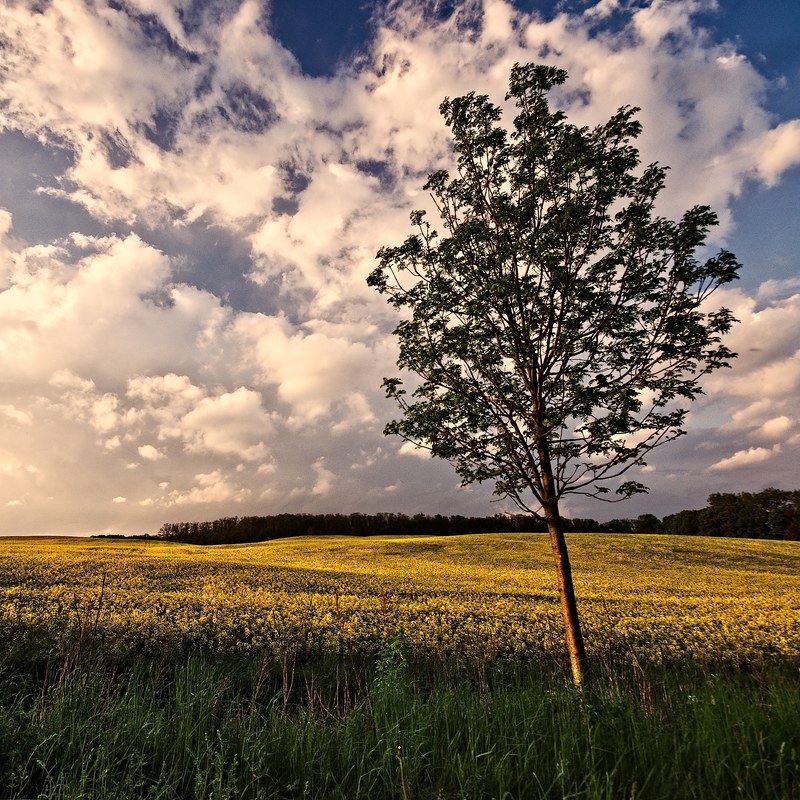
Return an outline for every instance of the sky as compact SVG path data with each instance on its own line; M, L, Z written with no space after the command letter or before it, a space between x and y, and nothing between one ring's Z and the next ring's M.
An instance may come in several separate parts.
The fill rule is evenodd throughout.
M289 512L493 514L514 508L492 499L491 486L459 487L453 468L381 433L396 411L380 390L382 377L396 374L395 313L365 282L380 246L400 244L410 231L409 212L431 204L422 187L429 172L453 165L448 135L437 109L442 99L477 90L502 104L512 64L543 61L567 69L570 81L552 100L578 125L598 125L624 104L640 106L642 160L671 167L658 212L674 218L696 203L710 203L721 219L708 245L732 250L743 264L740 280L714 296L740 320L726 341L740 355L733 368L709 375L681 439L656 451L628 476L650 485L650 494L616 506L573 497L563 503L566 515L608 519L702 507L710 493L800 488L800 224L800 57L796 43L800 9L794 0L656 0L652 2L503 0L341 0L7 0L0 5L0 535L156 532L163 522Z

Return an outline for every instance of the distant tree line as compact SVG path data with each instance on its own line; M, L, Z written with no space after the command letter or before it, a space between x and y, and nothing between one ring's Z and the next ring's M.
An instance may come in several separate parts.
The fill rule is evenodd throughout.
M308 535L376 536L435 535L441 536L486 533L547 532L546 520L520 514L475 517L393 513L365 514L284 514L268 516L225 517L214 521L165 523L156 536L164 540L201 545L245 543ZM623 518L602 522L589 518L564 519L565 530L569 532L604 533L653 533L750 538L800 540L800 491L767 490L758 493L712 494L705 509L680 511L661 520L653 514L642 514L635 518Z
M285 513L271 516L228 517L206 522L166 523L159 529L158 536L167 540L195 544L227 544L253 542L300 536L327 535L361 536L448 535L493 532L512 532L532 529L529 522L524 518L518 520L516 515L511 516L473 517L416 514L412 516L400 513L382 513L371 515L361 513L343 514L299 514Z
M441 536L485 533L544 532L548 529L545 520L519 514L501 514L483 517L475 517L393 513L365 514L296 514L287 513L270 516L227 517L207 522L165 523L159 530L157 537L171 541L198 544L233 544L309 535L386 536L428 535ZM598 531L609 532L613 529L594 520L566 520L567 531Z
M787 491L770 488L761 492L717 493L710 495L705 509L685 510L667 516L660 520L654 514L643 514L634 519L615 519L601 524L591 520L573 520L573 530L586 532L652 533L759 539L800 540L800 491Z
M661 531L668 534L773 539L799 541L800 537L800 491L786 491L770 488L761 492L717 493L709 496L707 507L699 510L686 510L665 517L661 524Z

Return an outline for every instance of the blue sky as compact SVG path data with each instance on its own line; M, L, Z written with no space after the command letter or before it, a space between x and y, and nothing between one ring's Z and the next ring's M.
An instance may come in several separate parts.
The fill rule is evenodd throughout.
M475 89L501 101L513 62L545 60L567 69L575 92L555 98L576 123L595 125L624 103L640 106L642 159L671 165L660 212L674 217L693 204L709 202L721 216L710 246L732 248L744 266L740 282L719 297L741 319L729 342L741 354L733 369L711 376L690 417L687 436L655 453L639 478L652 487L650 496L616 506L569 500L567 514L604 518L701 506L710 492L799 486L800 424L796 400L800 383L800 231L800 60L795 42L800 16L796 3L735 0L520 2L497 0L326 3L253 0L51 0L5 4L0 9L0 525L0 534L155 531L162 522L256 513L380 511L481 514L499 512L488 487L461 490L450 466L426 458L380 433L394 410L381 395L381 377L394 372L393 312L364 284L378 248L405 238L410 210L430 204L421 188L429 171L451 164L446 130L437 112L440 99Z

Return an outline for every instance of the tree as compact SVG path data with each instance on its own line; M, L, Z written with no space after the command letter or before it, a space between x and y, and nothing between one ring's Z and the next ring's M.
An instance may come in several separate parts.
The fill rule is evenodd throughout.
M646 513L638 516L633 522L633 532L638 533L646 533L650 534L654 533L658 533L662 531L662 523L654 514Z
M616 500L647 489L636 480L618 481L630 467L643 465L647 452L681 434L687 411L683 406L701 392L698 379L735 356L720 341L734 321L728 309L706 310L705 301L716 288L736 278L739 265L728 251L700 263L694 255L718 217L706 206L695 206L675 222L656 216L653 207L665 180L665 168L653 163L635 174L640 155L631 142L641 132L632 107L622 107L604 124L591 129L570 125L562 112L550 109L546 94L566 80L566 72L547 65L514 65L508 96L519 110L510 132L501 123L501 109L475 93L442 102L440 110L451 132L457 165L454 177L444 170L431 174L426 184L448 235L441 239L421 210L410 214L415 231L401 246L381 248L378 266L367 280L404 315L394 332L399 341L398 368L417 375L410 395L399 377L383 379L387 395L398 402L403 415L384 429L453 463L464 485L491 480L496 495L509 498L523 511L545 517L550 536L573 679L582 683L586 659L559 505L563 496L576 493L612 499L608 482L616 486Z

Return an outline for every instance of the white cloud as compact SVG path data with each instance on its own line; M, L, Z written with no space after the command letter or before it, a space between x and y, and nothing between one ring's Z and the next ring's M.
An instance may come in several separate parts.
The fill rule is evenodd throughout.
M315 482L312 488L312 494L319 497L327 497L333 488L336 477L335 473L325 467L325 458L319 458L312 465L316 478Z
M37 131L42 119L61 126L77 118L86 125L114 130L120 122L155 112L157 98L179 96L177 75L183 72L173 56L149 43L137 24L120 11L98 5L74 3L69 0L53 0L34 15L25 4L4 4L2 18L6 39L4 54L10 85L7 89L11 102L5 113L15 119L25 121ZM97 91L99 86L113 86L114 92Z
M783 415L769 419L763 423L756 433L761 438L769 440L784 439L793 426L793 421L787 415Z
M250 495L248 490L237 486L224 475L222 471L216 470L211 473L200 473L195 476L196 485L185 491L174 490L158 505L175 506L185 506L233 503L241 503Z
M34 14L24 3L0 4L0 27L7 43L0 97L0 126L62 150L64 166L58 174L40 176L39 192L79 203L97 222L114 221L104 236L81 233L33 245L15 238L11 213L0 208L0 435L4 486L0 501L16 514L35 508L59 526L55 510L109 507L106 498L144 498L124 504L132 528L158 524L167 508L198 515L230 503L257 513L283 507L289 496L318 509L392 495L411 506L433 495L447 469L407 443L389 450L421 459L384 455L358 471L350 466L377 452L382 422L396 412L382 397L380 378L395 371L396 344L388 333L396 316L364 282L380 245L400 243L409 232L408 211L432 205L421 187L431 170L452 165L449 137L437 109L442 98L476 90L502 100L512 63L543 59L568 68L571 78L555 99L578 124L596 125L625 103L640 105L642 159L671 165L662 211L673 216L699 201L715 204L730 229L729 202L754 178L771 187L799 162L800 120L774 120L762 103L768 83L731 43L716 43L691 17L714 4L697 0L635 4L603 0L579 15L559 13L546 23L500 0L468 0L448 20L434 22L421 3L395 3L378 24L368 56L331 78L304 76L293 56L265 30L266 4L249 0L200 9L188 0L128 0L114 5L53 0ZM698 474L716 457L712 477L740 465L772 466L791 456L800 372L798 279L765 281L757 295L741 290L721 293L740 320L729 342L741 354L733 369L711 375L696 417L714 422ZM173 243L204 227L241 245L266 308L259 314L233 308L214 279L242 265L215 262L211 277ZM157 17L179 47L164 48L138 24L136 13ZM652 478L675 473L660 462ZM614 12L616 30L602 28Z
M795 277L780 280L772 279L767 280L759 285L756 297L757 301L777 300L783 298L800 290L800 275Z
M193 383L188 376L169 373L165 375L134 376L128 379L125 401L129 409L126 421L132 426L142 426L144 416L151 419L157 424L157 437L162 440L181 436L180 420L202 400L206 398L206 391Z
M190 450L206 451L223 455L235 455L248 461L263 460L268 452L263 437L269 433L272 427L272 420L262 407L260 393L240 387L233 392L203 399L179 421L178 427Z
M138 452L141 457L149 461L157 461L165 458L165 454L150 444L138 447Z
M38 132L44 126L71 143L79 158L68 175L77 186L72 195L100 216L198 219L206 213L233 227L258 222L250 236L262 271L272 274L285 266L326 304L343 300L343 291L364 293L363 273L383 237L405 223L408 205L427 202L419 189L426 173L449 160L448 136L436 109L442 97L480 88L502 98L511 64L538 58L543 49L560 53L558 60L572 72L572 89L584 88L584 97L561 96L579 121L598 122L619 104L636 103L642 106L644 158L657 158L673 166L669 204L680 210L701 198L723 206L753 171L774 181L789 165L795 126L792 122L772 129L758 101L766 83L729 45L715 45L691 24L692 15L708 3L657 3L632 11L624 31L590 36L581 18L560 14L547 24L518 12L502 0L466 3L451 19L433 25L422 9L412 4L397 5L378 32L367 68L327 80L302 77L294 58L260 26L261 4L248 0L218 26L178 37L200 60L197 64L157 51L122 12L79 10L61 0L38 16L7 9L8 24L19 33L6 92L13 99L5 113L11 125ZM219 110L238 85L270 107L268 124L241 127L231 109L225 118ZM103 64L105 52L115 51L115 70L104 70L102 81L110 90L99 96L97 69L54 43L71 36L95 40L92 63ZM287 193L281 163L292 163L309 180L293 216L275 212L273 203ZM158 109L175 108L175 143L169 151L161 150L144 135ZM117 131L133 156L124 166L111 165L102 137L86 131ZM360 159L382 162L395 183L394 192L354 165ZM159 17L171 32L179 25L175 7L167 5ZM469 32L483 18L480 37Z
M181 347L189 346L210 315L208 308L186 311L180 302L182 292L177 286L173 292L174 308L159 307L147 298L148 294L164 287L170 273L168 258L133 235L121 239L114 237L86 240L85 246L65 242L65 247L41 253L41 248L24 248L14 252L14 275L11 285L0 293L0 355L7 380L33 380L67 369L77 374L91 373L117 376L152 364L153 357L158 351L176 360ZM165 340L171 344L170 351L164 350Z
M738 408L730 414L730 421L723 426L723 430L751 429L757 426L759 421L766 419L774 410L774 402L769 398L763 398Z
M62 369L53 374L48 383L59 392L52 402L53 406L60 409L67 419L78 420L88 425L99 434L108 434L116 428L119 422L119 417L117 413L118 399L112 394L99 392L93 380L80 378L68 369Z
M756 170L767 186L774 186L785 171L800 164L800 120L790 120L765 133L756 146L757 161Z
M28 463L20 458L15 454L6 450L0 449L0 472L7 478L12 477L19 478L23 476L28 476L35 477L40 475L40 471L38 467L32 463Z
M406 441L398 448L398 453L402 455L412 456L418 458L426 460L430 460L430 451L411 442Z
M277 387L277 395L290 409L289 424L295 427L311 424L336 408L345 415L341 423L349 426L371 423L375 417L358 388L379 385L376 356L385 352L385 345L375 347L360 341L354 341L350 330L345 330L337 336L337 326L324 326L316 332L312 323L299 329L289 324L285 318L260 315L242 315L236 323L236 333L242 341L251 343L247 349L253 352L260 367L262 380Z
M738 321L726 338L726 344L738 354L732 370L716 372L706 383L709 393L732 395L750 399L752 403L768 403L772 409L777 402L795 397L800 381L800 339L797 334L800 317L800 292L784 298L766 299L761 303L741 290L726 290L720 292L715 302L729 307Z
M760 447L755 447L744 450L737 451L733 456L720 460L709 467L710 470L716 470L720 471L736 469L742 467L760 463L768 460L782 451L780 445L776 445L771 449Z
M20 425L28 426L33 424L33 420L32 415L28 412L18 408L11 404L0 405L0 416L4 417L5 419L17 424Z

